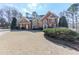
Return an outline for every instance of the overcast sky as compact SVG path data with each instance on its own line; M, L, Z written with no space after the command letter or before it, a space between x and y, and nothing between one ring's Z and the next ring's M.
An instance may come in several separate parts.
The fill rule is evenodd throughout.
M35 11L40 15L41 14L46 14L48 10L49 11L50 11L58 15L61 11L64 11L68 9L68 7L72 4L68 3L13 3L7 4L9 3L3 4L4 3L0 4L0 8L4 8L2 7L7 6L14 7L24 15L25 15L26 11L27 12L31 14L34 10Z

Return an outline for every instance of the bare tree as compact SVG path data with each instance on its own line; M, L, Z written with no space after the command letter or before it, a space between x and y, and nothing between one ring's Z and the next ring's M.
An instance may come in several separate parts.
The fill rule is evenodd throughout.
M18 13L19 12L15 9L13 9L11 10L12 14L13 17L17 17Z
M7 17L9 25L10 23L11 25L12 17L18 18L22 17L22 14L18 11L16 11L18 10L13 7L6 7L8 6L4 7L5 15Z
M4 10L0 9L0 17L3 17L3 11Z
M75 3L77 4L72 4L68 9L68 10L72 17L73 27L74 29L75 25L75 19L77 21L76 17L78 9L79 3Z
M6 16L8 19L9 25L11 22L11 11L12 10L8 9L4 12L6 12Z
M21 12L17 11L17 9L13 7L6 6L1 9L0 10L0 19L3 18L7 19L7 21L10 27L12 20L13 16L14 17L18 19L20 19L22 16Z
M18 14L18 17L19 19L22 18L22 15L20 11Z

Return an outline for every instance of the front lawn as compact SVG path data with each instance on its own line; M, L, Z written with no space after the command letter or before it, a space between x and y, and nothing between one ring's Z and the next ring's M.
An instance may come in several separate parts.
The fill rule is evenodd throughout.
M44 29L43 31L45 34L45 36L48 36L58 40L62 40L75 43L75 42L79 42L79 33L78 33L67 28L46 28L48 29Z

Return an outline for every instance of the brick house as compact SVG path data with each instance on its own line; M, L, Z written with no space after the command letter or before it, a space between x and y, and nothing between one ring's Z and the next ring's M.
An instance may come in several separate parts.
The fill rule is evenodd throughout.
M18 24L21 30L22 29L27 29L25 30L30 29L31 29L31 23L26 17L22 17L20 20L19 24Z
M49 11L42 19L42 27L45 28L52 28L57 26L57 22L58 16L57 16L53 13Z

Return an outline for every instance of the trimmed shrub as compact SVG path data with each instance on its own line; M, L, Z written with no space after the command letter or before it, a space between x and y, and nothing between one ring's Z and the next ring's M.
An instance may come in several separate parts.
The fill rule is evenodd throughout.
M45 34L46 35L50 37L63 40L73 42L78 39L75 38L78 36L78 33L69 29L65 28L47 28L49 29L44 29L43 31Z

